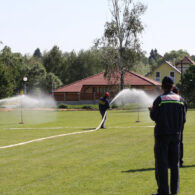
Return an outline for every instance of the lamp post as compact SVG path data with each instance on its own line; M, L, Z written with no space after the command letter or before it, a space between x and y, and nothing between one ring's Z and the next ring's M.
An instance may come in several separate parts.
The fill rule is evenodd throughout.
M21 105L21 108L20 106L21 112L21 122L20 120L19 124L24 124L23 117L23 111L22 100L21 98L21 103L20 101ZM24 93L21 89L21 95L26 94L26 85L27 77L23 77L24 85ZM23 98L23 97L22 96L22 98Z
M24 85L24 94L26 94L26 81L28 80L27 77L23 77Z

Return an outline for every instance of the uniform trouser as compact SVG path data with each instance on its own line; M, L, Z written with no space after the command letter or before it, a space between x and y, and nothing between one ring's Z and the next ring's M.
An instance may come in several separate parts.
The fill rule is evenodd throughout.
M167 195L169 194L168 175L168 160L170 164L171 176L171 193L174 194L178 193L179 189L179 146L180 136L178 135L162 135L160 136L156 136L155 139L155 145L154 149L155 159L155 174L158 187L158 193L161 195ZM169 158L168 154L170 154Z
M105 114L106 110L100 110L100 111L102 118L102 120ZM101 126L101 128L104 128L105 126L105 124L107 116L105 116L104 120Z
M180 143L180 163L183 164L183 132L181 132Z

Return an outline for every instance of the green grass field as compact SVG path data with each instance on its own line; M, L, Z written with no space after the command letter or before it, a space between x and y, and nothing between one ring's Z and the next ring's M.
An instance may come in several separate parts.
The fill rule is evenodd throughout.
M24 124L18 124L21 120L19 111L14 111L0 112L0 147L19 143L46 137L74 132L84 132L79 134L64 136L35 142L10 148L0 149L0 194L10 195L49 195L129 195L149 195L155 192L157 188L154 175L154 167L153 146L154 142L153 133L153 123L150 119L147 111L140 113L140 123L136 123L138 115L136 112L112 110L108 112L108 118L106 124L107 129L95 131L89 131L97 127L101 121L100 114L96 111L23 111ZM180 168L180 195L195 195L195 189L195 110L189 110L187 117L187 121L184 132L184 168Z

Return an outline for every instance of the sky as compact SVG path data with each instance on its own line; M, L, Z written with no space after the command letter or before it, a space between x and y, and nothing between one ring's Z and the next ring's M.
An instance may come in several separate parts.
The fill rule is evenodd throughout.
M56 44L62 52L69 52L73 50L77 52L82 49L86 50L92 47L95 39L101 38L104 32L104 26L107 21L110 21L110 5L109 0L0 0L0 41L4 42L0 46L0 50L6 45L10 47L13 52L19 52L23 54L33 54L36 48L40 48L41 52L50 50ZM194 45L195 27L194 23L195 15L195 0L138 0L147 6L147 9L145 13L142 17L145 29L140 38L142 44L142 48L148 56L151 50L156 48L162 56L166 52L182 49L187 51L191 55L195 55L195 43Z

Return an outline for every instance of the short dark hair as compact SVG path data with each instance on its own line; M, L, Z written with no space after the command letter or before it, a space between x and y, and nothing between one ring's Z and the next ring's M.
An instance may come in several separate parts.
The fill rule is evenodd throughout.
M174 83L172 79L170 77L166 76L165 76L162 81L162 87L167 90L171 90L171 88L172 88Z
M179 93L179 89L175 86L176 87L173 87L172 91L177 94Z

